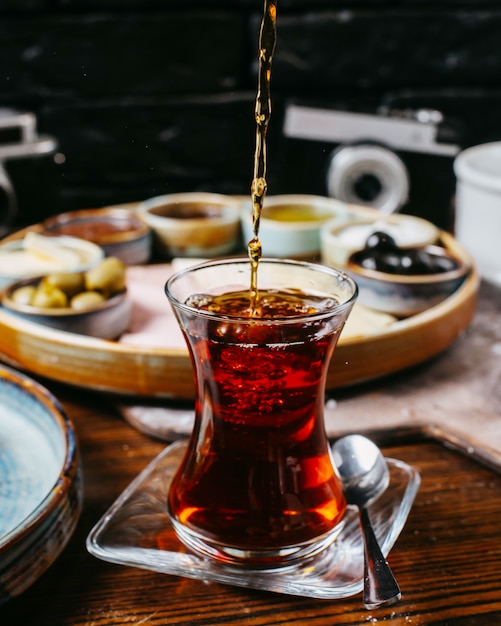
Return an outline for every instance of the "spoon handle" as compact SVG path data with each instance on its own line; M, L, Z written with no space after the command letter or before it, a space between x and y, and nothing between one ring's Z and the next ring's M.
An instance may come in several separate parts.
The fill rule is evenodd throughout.
M399 600L401 596L401 592L398 584L387 562L382 553L377 539L374 533L369 515L366 507L360 507L360 517L364 540L364 551L365 555L364 564L364 587L363 600L365 607L369 609L376 608L385 604L390 604Z

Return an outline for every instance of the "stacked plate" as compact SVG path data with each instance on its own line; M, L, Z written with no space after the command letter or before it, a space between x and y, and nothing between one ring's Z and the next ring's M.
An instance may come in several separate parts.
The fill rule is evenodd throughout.
M80 514L82 505L82 480L78 447L74 427L57 400L44 388L33 380L6 367L0 365L0 599L0 604L23 592L48 568L60 553L71 536Z

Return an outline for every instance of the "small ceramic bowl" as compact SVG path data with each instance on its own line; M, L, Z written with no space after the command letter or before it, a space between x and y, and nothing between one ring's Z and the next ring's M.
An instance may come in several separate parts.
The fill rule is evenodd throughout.
M439 229L428 221L421 218L403 214L384 215L375 210L373 216L359 217L352 215L344 221L334 220L325 223L320 231L321 251L321 258L323 263L331 267L344 268L349 256L358 250L363 249L370 234L377 231L382 231L392 236L399 247L404 249L419 248L434 244L439 238Z
M348 205L337 200L321 196L292 194L265 197L259 228L259 236L264 256L275 257L287 257L300 258L311 257L319 253L320 247L320 229L325 222L345 218L349 213ZM243 236L246 243L254 237L250 201L242 207L242 226Z
M0 245L0 290L23 278L34 277L53 272L84 272L98 264L105 256L104 250L99 246L91 242L78 238L66 236L59 236L49 237L33 232L29 232L21 239L11 240Z
M149 261L152 251L152 233L150 228L141 217L131 210L124 208L117 207L113 208L91 209L68 212L49 218L43 222L42 227L49 234L66 235L90 241L98 245L105 251L106 255L119 258L127 265L140 265Z
M0 366L0 403L2 407L0 422L0 441L9 444L0 446L0 499L2 503L0 510L0 605L22 593L42 575L61 553L74 531L81 512L83 499L82 472L75 428L57 400L36 381L5 366Z
M131 303L126 289L98 304L83 310L75 310L69 307L59 308L52 308L38 307L16 302L13 298L13 294L17 289L28 286L37 286L42 277L18 281L8 286L4 292L2 299L2 307L9 313L35 323L59 330L103 339L116 340L128 327L131 315Z
M160 256L168 258L177 257L214 257L230 253L235 250L239 242L240 230L240 201L230 196L205 192L187 192L154 197L140 203L136 210L154 232L154 244L156 251Z
M440 246L424 246L423 251L432 255L452 261L454 269L447 271L430 274L422 274L412 275L396 274L365 268L360 265L357 256L360 252L353 253L347 261L345 270L356 282L359 288L359 302L372 309L390 314L400 318L407 317L420 313L438 304L449 297L459 288L466 278L470 270L470 265L466 260Z

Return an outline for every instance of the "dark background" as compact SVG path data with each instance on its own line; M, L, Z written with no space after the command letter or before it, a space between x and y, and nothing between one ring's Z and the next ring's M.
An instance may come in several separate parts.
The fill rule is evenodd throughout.
M255 134L253 111L255 102L258 32L263 6L262 0L93 0L0 0L0 106L32 111L37 115L39 131L57 138L62 163L38 170L33 163L10 164L21 199L21 220L30 223L56 211L134 201L169 192L198 190L248 194L252 175ZM358 0L278 0L278 40L272 75L273 112L269 132L269 194L302 191L324 193L318 164L308 157L298 164L282 132L283 111L287 100L307 100L320 106L373 112L381 105L437 108L460 129L461 146L501 139L501 6L499 2L436 0L432 3L418 0ZM442 225L449 207L443 207L444 216L423 205L423 214Z

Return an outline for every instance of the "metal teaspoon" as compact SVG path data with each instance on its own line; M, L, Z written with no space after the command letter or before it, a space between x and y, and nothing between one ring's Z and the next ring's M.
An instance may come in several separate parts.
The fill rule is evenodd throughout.
M386 560L383 555L373 530L367 507L372 502L376 500L389 486L389 472L387 464L379 448L370 440L360 435L347 435L336 441L332 446L333 460L342 482L347 503L358 506L364 541L364 586L363 601L366 608L371 609L398 601L401 596L401 591Z

